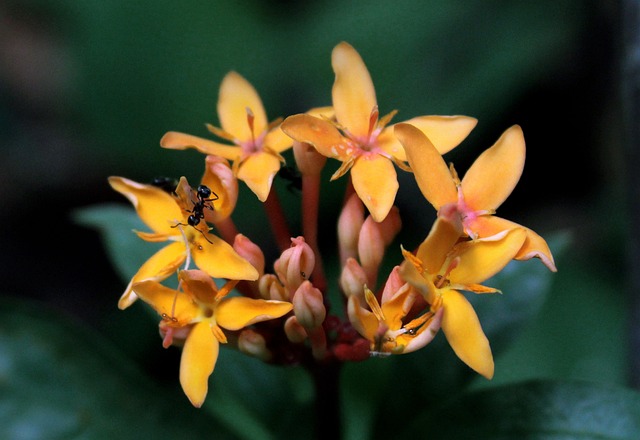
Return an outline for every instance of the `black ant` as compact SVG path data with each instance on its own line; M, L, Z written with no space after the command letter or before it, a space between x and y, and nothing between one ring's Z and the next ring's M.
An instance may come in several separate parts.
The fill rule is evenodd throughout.
M209 203L218 200L218 195L205 185L199 185L196 192L197 201L192 201L194 209L186 211L191 213L186 220L189 226L195 227L205 218L204 211L205 208L211 210L215 208ZM206 236L203 231L200 231L208 242L212 243ZM172 227L175 227L182 224L180 222Z
M151 185L157 187L170 194L175 195L176 188L179 183L177 179L168 177L157 177L152 180Z

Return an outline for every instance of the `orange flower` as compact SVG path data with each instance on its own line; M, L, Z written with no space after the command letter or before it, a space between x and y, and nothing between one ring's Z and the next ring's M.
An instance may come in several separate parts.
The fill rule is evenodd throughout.
M144 263L133 277L119 301L119 308L124 309L131 305L137 298L132 289L134 283L148 279L160 281L170 276L186 261L188 266L192 257L197 266L213 277L220 278L254 280L258 279L258 272L251 264L237 254L229 244L209 232L209 228L203 220L194 225L189 225L189 216L193 214L193 197L186 179L182 178L177 189L179 195L175 196L155 186L138 183L122 177L110 177L109 182L112 188L124 195L131 201L140 218L153 232L136 232L139 237L150 242L173 242L160 250ZM206 203L216 204L218 200ZM215 205L209 205L213 210Z
M200 407L204 401L208 390L208 379L214 369L218 356L220 343L226 343L227 339L221 328L233 331L239 330L252 324L281 317L291 311L293 306L288 302L237 297L226 297L238 281L229 281L219 290L210 276L201 270L184 270L179 273L180 284L185 293L164 286L153 280L142 281L133 285L134 292L144 301L153 307L163 319L161 323L169 339L164 345L168 347L173 330L189 329L182 352L180 368L180 382L185 393L194 406Z
M495 144L480 155L460 182L453 167L449 168L432 142L418 129L408 124L398 124L395 128L395 133L405 149L408 161L413 171L419 187L426 199L438 210L440 216L445 211L456 210L463 223L464 232L471 237L488 237L513 228L523 228L526 232L526 238L522 247L515 256L519 261L537 257L552 271L556 271L554 260L546 241L536 233L515 223L493 215L497 209L511 193L519 180L524 167L525 155L525 143L523 133L520 127L515 125L505 131Z
M356 50L344 41L335 47L332 54L332 65L336 76L332 92L336 123L306 114L292 115L282 123L282 130L297 141L313 145L321 155L340 160L342 164L330 180L340 178L350 170L355 191L370 212L375 221L380 222L385 218L394 202L398 187L397 176L393 164L406 168L404 164L406 158L401 145L387 126L396 111L380 118L373 83L364 62ZM408 121L427 133L442 154L459 144L476 125L476 119L464 116L420 116Z
M207 128L215 135L234 144L225 144L178 132L167 132L160 141L162 148L175 149L194 148L207 155L216 155L232 161L235 174L256 194L260 201L265 201L269 194L273 179L284 160L280 154L292 146L292 140L279 129L279 120L269 123L261 99L252 85L237 72L229 72L221 83L217 108L221 126L220 128L207 124Z

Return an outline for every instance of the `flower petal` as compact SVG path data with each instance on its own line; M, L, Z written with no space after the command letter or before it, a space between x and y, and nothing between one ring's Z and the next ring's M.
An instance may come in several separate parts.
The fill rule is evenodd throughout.
M416 299L416 292L407 285L405 285L392 297L381 305L382 312L385 318L386 323L390 330L398 330L402 325L402 320L409 312Z
M280 129L280 124L267 133L264 140L264 147L278 153L282 153L284 151L289 149L293 144L293 140L286 134Z
M196 149L202 153L209 155L215 155L220 156L229 160L235 160L240 156L241 152L240 147L223 144L199 137L179 132L175 132L171 131L166 133L160 140L161 147L168 149L172 149L183 150L188 148L192 148Z
M237 175L238 179L244 181L261 202L264 202L267 198L271 189L273 178L280 168L281 164L280 159L272 154L264 152L258 152L249 156L240 164Z
M488 379L492 379L494 372L494 363L489 342L482 329L478 318L472 306L462 294L454 290L447 290L443 295L444 314L442 320L442 328L447 340L458 357L471 368Z
M395 124L394 129L395 134L404 147L408 161L412 169L419 188L426 199L437 209L446 204L457 202L457 192L456 185L446 164L441 155L424 133L414 126L407 124Z
M505 131L495 144L490 148L484 151L475 161L466 173L461 183L465 201L470 208L477 210L496 210L511 193L522 175L525 161L525 142L522 130L519 125L514 125Z
M447 256L462 234L462 227L460 222L453 222L443 217L437 217L428 236L419 247L416 255L422 262L423 266L428 273L434 275L438 273L442 267Z
M311 144L321 155L331 158L335 158L342 161L347 160L353 153L356 147L351 145L341 134L335 125L325 120L304 114L300 114L287 117L281 126L282 130L289 136L299 142Z
M457 285L478 284L491 277L504 268L518 253L526 238L526 232L522 227L503 231L493 236L462 243L457 246L460 250L458 254L460 258L459 264L451 271L450 278L451 283Z
M436 312L434 316L418 330L416 335L412 336L408 333L397 337L397 342L405 347L401 353L409 353L417 350L427 345L432 341L439 330L440 330L444 309L440 308Z
M215 200L209 202L214 209L212 210L206 209L204 212L206 221L215 223L229 217L235 208L238 196L238 182L226 160L218 156L214 156L208 155L205 161L205 171L201 183L210 188L217 198L212 196Z
M218 290L216 285L212 278L205 272L201 270L181 270L177 276L182 283L184 291L194 300L201 305L210 306L215 303L216 294Z
M356 192L369 211L373 219L377 222L383 221L392 208L399 185L393 163L385 157L375 154L368 154L358 157L351 171L351 175L354 188Z
M379 326L379 321L372 312L364 308L360 305L360 301L356 295L351 295L348 300L348 312L349 320L356 331L361 335L373 343Z
M441 155L448 152L460 144L469 134L477 124L477 119L466 116L440 116L435 115L431 116L421 116L413 118L404 122L417 128L424 133Z
M503 230L521 227L526 231L526 238L521 248L513 259L520 260L527 260L535 257L540 259L553 273L557 271L552 253L546 241L539 235L530 229L523 227L518 224L496 216L480 216L470 223L469 227L481 237L493 235Z
M370 75L362 59L356 50L346 42L342 42L333 49L332 56L332 64L335 75L335 80L332 91L333 103L337 121L348 130L351 135L358 136L367 136L369 132L370 116L372 111L377 104L374 86Z
M219 349L219 341L214 337L209 321L203 321L194 325L186 340L182 353L180 367L180 382L185 393L191 402L196 407L201 407L207 394L208 388L208 379L214 369L218 357Z
M183 220L183 214L175 199L169 194L163 190L152 185L143 184L121 177L111 176L108 180L112 188L122 194L130 200L141 220L156 233L174 236L180 233L172 226Z
M227 74L221 83L217 108L220 121L223 130L233 135L240 141L246 141L258 138L262 131L266 129L268 123L262 101L254 87L244 78L239 74L232 71ZM253 115L254 119L253 125L254 129L252 134L248 120L247 109L249 109Z
M151 280L147 280L133 284L133 290L141 299L152 307L163 318L170 319L169 323L173 326L184 326L190 324L200 314L198 306L193 302L189 296L183 293L165 286L156 281Z
M196 265L202 270L206 272L213 278L223 278L237 280L256 280L258 277L258 272L250 263L239 255L235 251L228 243L216 236L211 234L196 234L191 247L191 252Z
M137 300L137 295L133 292L132 287L135 283L146 280L162 281L173 274L186 258L186 250L183 242L176 242L166 246L158 251L141 266L138 271L132 278L129 284L125 290L118 303L118 307L124 310Z
M221 300L215 309L215 317L217 324L226 329L231 330L238 330L252 324L281 317L291 311L293 307L291 303L282 301L255 299L244 297L228 297Z

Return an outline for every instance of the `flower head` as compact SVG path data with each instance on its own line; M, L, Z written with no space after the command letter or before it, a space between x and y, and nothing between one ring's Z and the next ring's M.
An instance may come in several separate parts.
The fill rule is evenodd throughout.
M229 281L219 290L211 277L201 270L184 270L179 273L180 285L183 292L166 287L153 280L142 281L133 285L133 289L140 298L153 307L162 318L161 326L165 327L165 346L169 346L173 329L188 329L182 353L180 368L180 382L185 393L194 406L200 407L204 401L208 390L208 379L214 369L218 355L220 343L226 343L227 339L222 329L233 331L240 330L255 323L280 317L292 310L292 304L287 302L227 296L238 281Z
M190 263L191 257L198 267L213 277L254 280L258 278L258 273L252 265L236 253L230 245L210 232L206 222L194 215L194 205L198 200L185 179L181 179L175 195L153 185L139 183L122 177L110 177L109 182L112 187L130 200L142 221L150 228L152 232L135 231L139 237L149 242L171 242L145 262L133 277L119 301L119 306L122 310L132 304L137 298L132 289L134 283L144 280L153 280L160 281L170 276L185 262ZM215 209L216 203L225 203L219 199L204 202L208 208Z
M395 128L395 133L405 149L408 161L415 175L419 187L425 197L440 213L447 210L456 210L462 220L464 232L471 237L488 237L513 228L523 228L526 232L526 240L514 258L522 260L538 257L551 271L556 271L553 257L545 240L533 231L512 222L493 215L497 209L512 192L523 171L525 158L525 145L523 133L520 127L515 125L505 131L495 144L480 155L465 174L464 178L460 182L453 167L449 168L429 138L416 128L408 124L398 124Z
M306 114L290 116L282 123L282 130L297 141L313 145L321 155L341 161L343 165L332 175L332 181L350 171L354 188L376 222L380 222L386 217L394 202L398 187L394 163L402 167L406 158L401 145L394 136L388 125L396 111L380 118L373 82L363 60L355 49L343 41L335 47L332 54L332 64L335 74L335 80L332 91L333 104L336 122ZM461 142L475 126L477 120L464 116L421 116L408 121L428 133L442 153L449 151Z
M167 132L160 142L162 147L172 149L194 148L207 155L216 155L233 161L233 168L238 178L246 183L261 201L265 201L270 191L273 179L284 160L280 154L292 146L292 140L281 131L279 119L269 123L261 99L252 85L237 72L229 72L221 83L217 108L221 126L220 128L208 124L207 128L215 135L233 144L226 144L178 132Z
M442 329L449 343L458 357L475 371L488 378L493 377L494 365L490 345L482 329L478 318L472 306L460 291L469 291L477 293L490 293L499 291L479 284L497 273L516 255L526 238L526 232L522 227L503 231L495 236L459 242L462 227L458 218L438 217L428 236L418 249L416 255L402 250L406 261L402 264L400 272L403 279L421 292L433 312L443 309Z

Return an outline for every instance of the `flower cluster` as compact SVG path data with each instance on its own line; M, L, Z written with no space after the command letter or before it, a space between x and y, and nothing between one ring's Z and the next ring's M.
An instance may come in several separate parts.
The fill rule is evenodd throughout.
M143 264L124 291L118 306L124 309L140 298L159 313L163 346L181 345L180 385L194 406L201 406L206 396L208 379L217 361L220 342L267 362L290 365L318 366L412 352L426 346L441 329L457 356L477 373L491 379L494 369L491 349L475 311L462 292L491 293L499 291L481 284L504 268L512 260L540 259L551 271L557 270L545 239L527 228L494 215L518 182L524 166L525 144L521 128L513 125L473 163L462 180L441 156L462 142L478 122L468 116L420 116L391 125L395 111L380 117L373 83L364 62L354 48L343 42L335 47L331 56L335 76L331 105L269 122L261 99L252 85L235 71L222 80L217 107L221 127L206 126L220 141L169 131L159 143L167 149L195 148L206 155L204 176L194 187L185 180L158 179L146 185L120 177L110 177L111 187L128 198L151 232L136 232L144 241L169 243ZM392 246L397 255L396 265L388 274L380 273L383 261L402 226L400 211L394 204L399 187L396 167L415 176L419 189L438 214L427 236L414 251ZM340 271L333 284L325 273L318 237L319 205L323 170L330 158L340 162L330 181L349 175L346 193L337 225L338 245L334 254L340 261ZM238 195L240 179L264 205L281 256L270 263L259 246L237 230L232 218ZM285 211L271 185L281 170L295 170L301 187L302 231L291 235ZM330 288L340 288L343 304L329 303L327 296ZM287 166L283 153L292 148L296 167Z

